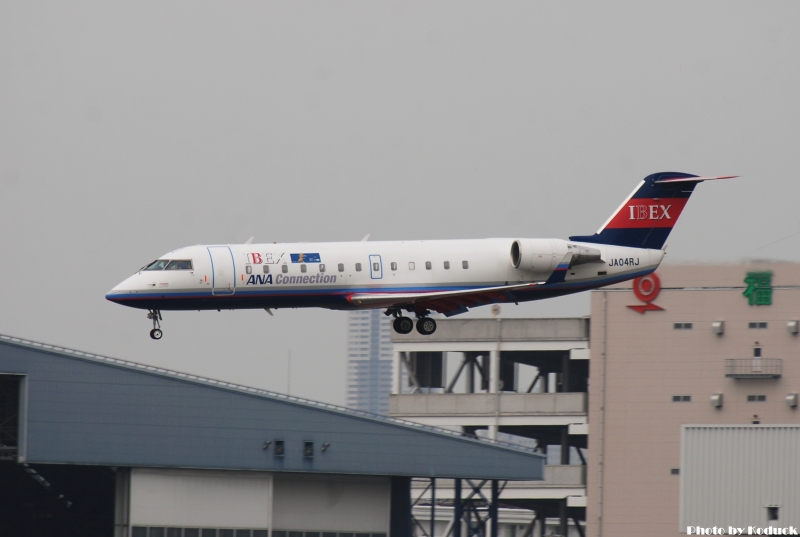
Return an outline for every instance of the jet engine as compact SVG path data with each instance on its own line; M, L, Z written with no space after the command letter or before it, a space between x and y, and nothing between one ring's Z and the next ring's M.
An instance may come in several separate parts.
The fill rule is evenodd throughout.
M601 262L601 251L593 248L572 244L562 240L554 239L518 239L512 243L510 252L512 266L517 269L542 275L546 275L550 273L571 254L569 261L569 267L595 262Z
M518 239L513 242L511 246L511 261L513 267L523 271L536 273L542 275L546 275L553 271L567 252L566 243L560 240L546 239Z

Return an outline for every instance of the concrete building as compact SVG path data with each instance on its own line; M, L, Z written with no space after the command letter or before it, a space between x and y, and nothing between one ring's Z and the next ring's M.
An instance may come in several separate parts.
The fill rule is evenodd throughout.
M482 533L497 535L497 512L506 480L535 480L544 477L544 457L526 448L466 437L461 434L182 373L0 335L0 533L5 537L99 535L126 537L411 537L412 529L411 478L451 479L466 492L453 496L453 517L474 511L483 514ZM472 481L488 484L480 499L471 494ZM454 524L453 536L467 535L462 524Z
M503 505L514 508L502 511L500 522L502 535L582 535L586 497L585 450L587 446L587 413L589 321L584 318L570 319L496 319L441 320L432 336L391 334L394 345L394 373L389 412L391 416L495 439L499 437L534 446L550 455L543 482L511 482L503 489ZM453 497L453 487L444 481L434 496L423 486L416 487L413 495L419 505L446 504ZM416 518L427 528L432 517L420 506ZM447 525L443 521L436 526L436 537L447 535Z
M799 526L800 447L797 443L798 399L800 388L800 265L787 263L741 265L664 265L656 277L593 292L591 315L591 388L589 398L589 455L587 497L587 534L591 536L674 536L686 531L686 526Z
M348 406L355 409L378 414L387 415L392 376L392 361L391 324L392 318L388 317L378 310L348 311L347 340L348 374L347 397Z

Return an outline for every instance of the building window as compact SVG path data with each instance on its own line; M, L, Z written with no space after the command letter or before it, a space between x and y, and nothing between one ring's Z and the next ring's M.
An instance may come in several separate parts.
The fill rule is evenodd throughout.
M672 476L673 475L679 475L680 473L680 469L678 468L672 468L670 472Z
M263 265L263 272L264 274L268 274L269 272L269 266L267 265Z
M306 458L313 458L314 454L314 442L312 441L306 441L304 442L303 453L303 457Z
M443 265L445 270L449 270L450 268L450 262L448 261L444 261Z
M748 327L750 329L767 329L768 327L768 323L766 322L760 321L762 322L749 322Z
M355 270L358 272L360 272L362 269L361 263L356 263L355 266Z
M337 268L339 272L344 272L344 265L343 263L339 263Z
M766 395L760 394L756 394L758 395L748 395L747 397L747 401L750 402L766 402Z
M672 398L672 402L691 402L691 395L673 395Z
M408 267L409 265L409 270L413 271L414 269L415 271L415 263L413 262L409 262Z
M274 446L273 453L274 457L284 457L285 451L285 444L283 440L277 440L274 442Z
M674 329L677 330L691 330L693 327L693 323L690 323L685 322L681 323L674 323Z
M468 261L464 260L466 261L462 261L462 267L463 269L467 269L469 268L469 264Z
M767 515L768 521L775 521L779 520L779 506L767 506Z
M283 266L282 264L282 272L284 273L288 273L288 265L284 264Z
M319 264L319 271L320 273L324 273L326 269L325 264Z
M392 271L396 271L397 269L397 264L396 262L392 262L391 265L391 269Z

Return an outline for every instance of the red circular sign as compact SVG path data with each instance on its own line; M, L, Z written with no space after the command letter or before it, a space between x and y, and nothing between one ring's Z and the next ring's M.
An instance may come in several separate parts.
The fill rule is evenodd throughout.
M636 296L639 300L648 303L652 301L659 295L661 287L660 280L656 274L654 273L645 276L636 278L633 283L633 289Z

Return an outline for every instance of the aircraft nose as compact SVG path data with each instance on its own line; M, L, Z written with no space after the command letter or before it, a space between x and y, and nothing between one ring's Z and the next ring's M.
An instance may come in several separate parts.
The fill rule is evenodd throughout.
M130 277L125 280L116 285L116 286L106 293L105 298L110 301L114 302L118 302L127 298L129 298L131 293L135 292L134 286L132 281L135 277Z

